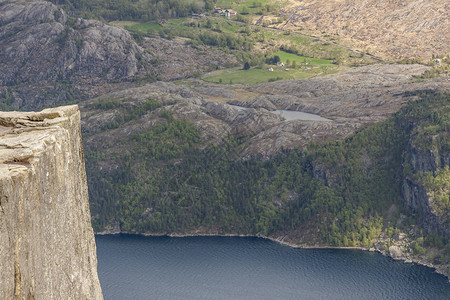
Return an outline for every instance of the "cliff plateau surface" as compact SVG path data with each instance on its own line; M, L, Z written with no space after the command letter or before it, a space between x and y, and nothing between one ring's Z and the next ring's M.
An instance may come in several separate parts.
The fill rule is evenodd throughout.
M86 177L80 130L80 114L76 105L43 110L39 112L0 112L0 271L0 299L103 299L97 273L96 249L89 208Z

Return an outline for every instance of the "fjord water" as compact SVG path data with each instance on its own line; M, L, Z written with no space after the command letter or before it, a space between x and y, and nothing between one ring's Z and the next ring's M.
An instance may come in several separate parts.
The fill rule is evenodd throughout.
M98 272L105 299L283 299L450 299L450 285L445 277L435 273L431 269L417 265L394 261L379 254L354 250L316 249L297 249L284 246L268 240L257 238L223 237L190 237L180 238L158 237L147 237L131 235L108 235L96 237L98 256Z

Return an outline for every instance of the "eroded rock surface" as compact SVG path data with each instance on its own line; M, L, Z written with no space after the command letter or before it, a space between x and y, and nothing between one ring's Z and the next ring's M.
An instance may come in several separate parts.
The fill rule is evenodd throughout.
M103 299L97 273L96 249L89 208L86 176L80 130L80 114L76 105L57 108L47 109L37 113L15 112L0 112L0 299Z

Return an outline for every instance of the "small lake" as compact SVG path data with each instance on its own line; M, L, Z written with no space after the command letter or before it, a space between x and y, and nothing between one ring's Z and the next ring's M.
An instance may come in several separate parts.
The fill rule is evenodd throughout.
M435 273L431 269L417 265L394 261L379 254L355 250L301 249L290 248L265 239L232 237L191 237L181 238L159 237L147 237L132 235L108 235L96 237L98 256L98 272L105 299L229 299L434 299L450 299L450 285L445 277Z
M282 116L286 121L295 120L302 120L321 121L331 121L330 119L324 118L319 115L302 112L298 111L286 110L277 110L273 111L268 111L271 113L277 114ZM245 110L249 108L245 107L234 105L229 105L239 110Z

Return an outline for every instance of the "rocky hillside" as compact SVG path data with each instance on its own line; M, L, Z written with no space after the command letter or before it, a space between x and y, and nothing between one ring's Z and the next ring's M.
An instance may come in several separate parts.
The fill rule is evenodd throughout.
M35 108L73 101L80 104L93 225L96 231L164 234L169 233L216 233L258 234L301 245L373 247L379 251L393 253L411 259L420 255L441 265L448 265L448 224L446 198L448 194L448 97L450 90L450 77L436 77L440 71L424 65L374 64L356 67L349 61L339 67L340 73L323 76L325 68L310 66L317 71L314 78L270 81L252 85L207 82L201 79L202 72L236 65L238 55L227 48L210 48L215 44L196 41L194 28L209 29L208 20L168 26L152 33L141 23L116 21L131 32L96 21L71 18L57 6L41 1L0 0L0 82L0 108ZM285 11L286 22L276 25L284 29L306 28L316 35L340 35L327 37L345 42L347 38L359 41L361 49L390 57L423 57L448 52L448 11L445 5L437 1L362 1L294 1ZM264 74L268 57L245 48L245 38L238 36L242 43L234 45L244 56L256 56L262 64L248 71ZM318 39L308 53L321 50L329 44ZM313 113L304 119L290 119L291 113ZM233 35L215 28L213 38ZM292 33L292 43L308 43ZM177 38L174 32L182 29L190 33ZM230 21L226 30L241 27ZM263 34L262 44L273 42Z
M148 145L145 138L141 143L136 143L136 137L155 131L151 138L156 138L169 119L180 126L186 126L185 121L192 125L198 132L197 142L190 146L199 149L209 149L215 146L229 146L234 148L229 154L236 160L252 158L267 159L275 156L284 150L297 148L304 149L311 143L323 143L348 137L359 129L386 119L397 111L407 103L417 99L420 92L432 91L450 92L450 81L446 78L438 78L427 81L417 81L412 77L420 74L429 68L419 65L374 65L354 69L344 73L306 80L279 81L275 83L264 83L256 86L222 85L197 85L197 81L192 81L190 86L159 82L107 94L81 104L83 120L82 124L88 161L88 172L92 178L106 178L124 170L123 166L130 157L131 152L144 150ZM300 120L286 120L283 116L272 112L278 109L306 112L319 115L328 119L324 121ZM95 213L97 202L103 196L98 194L92 195ZM229 142L229 136L241 138L237 145ZM145 158L136 158L131 164L144 164ZM168 159L160 161L162 165L173 162L171 154ZM221 95L226 101L216 102L216 95ZM93 180L91 191L100 191ZM247 109L237 108L232 105L238 105Z
M236 57L232 54L226 53L216 48L200 45L193 47L185 43L187 40L182 38L169 40L158 37L144 37L142 45L151 58L150 62L152 65L153 74L160 80L166 81L191 77L195 76L199 77L202 72L214 70L225 67L233 66L238 64Z
M97 272L96 246L92 229L85 169L80 130L80 114L76 106L67 106L34 113L0 112L0 119L0 293L0 298L8 299L103 299Z
M91 94L91 89L101 83L132 80L142 68L142 62L146 57L144 50L137 45L126 30L105 25L100 22L77 19L69 19L63 10L48 2L40 1L30 2L2 1L0 9L0 68L3 70L0 75L0 84L4 93L8 86L14 95L13 106L25 108L33 108L49 106L55 103L62 103Z
M87 135L86 140L87 149L94 144L115 144L129 135L150 129L158 122L160 110L170 110L176 119L186 119L199 129L204 145L221 143L229 134L250 136L240 149L239 156L248 158L254 156L268 158L278 153L282 149L291 149L295 147L304 147L311 142L322 142L346 137L361 127L383 120L400 109L408 101L416 99L418 92L428 90L450 91L450 81L444 77L428 81L416 82L412 77L422 73L429 68L419 65L372 65L329 76L305 80L288 80L250 86L196 85L195 80L191 87L160 82L107 94L82 104L84 130ZM286 121L284 117L273 113L274 110L300 111L320 115L330 121L291 120ZM140 115L126 117L134 110L141 110L149 97L162 105L153 112L142 111ZM216 95L221 95L226 102L216 102ZM239 110L229 104L250 108L246 110ZM115 147L106 151L122 151ZM244 100L242 94L246 95Z
M159 37L146 38L140 47L125 29L107 25L99 21L71 18L60 8L46 1L28 1L0 0L0 68L4 71L0 72L0 98L9 106L4 108L38 109L58 104L75 103L112 91L123 89L137 84L141 81L168 80L183 78L196 75L203 71L221 67L228 63L233 64L237 62L233 56L205 47L194 48L185 44L185 40L165 40Z
M309 0L295 1L285 10L286 22L280 25L283 29L295 29L300 27L309 30L317 35L327 34L336 35L356 41L361 50L367 50L373 54L390 58L417 58L430 59L432 55L448 55L450 48L449 42L450 38L450 11L448 1L434 0L404 0L400 1L378 0L359 1L343 0L339 1Z

